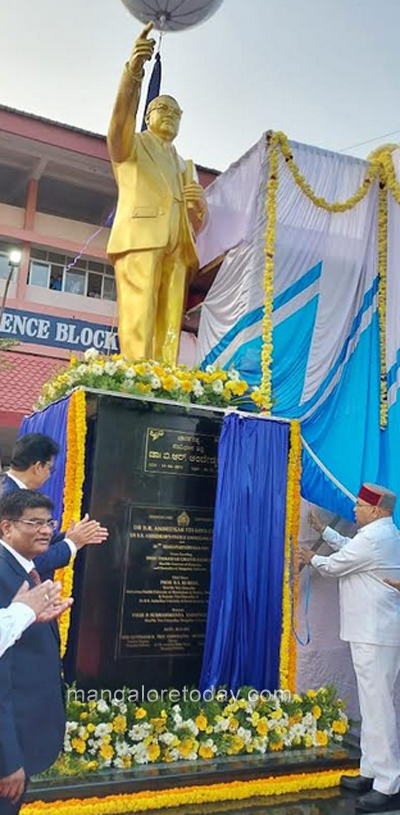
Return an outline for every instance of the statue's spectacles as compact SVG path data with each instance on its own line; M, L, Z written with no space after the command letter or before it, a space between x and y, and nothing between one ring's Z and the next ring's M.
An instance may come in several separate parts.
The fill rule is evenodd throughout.
M58 525L57 521L52 519L45 521L41 519L19 519L13 523L21 523L27 526L31 527L32 530L38 531L43 528L47 527L53 532L57 529Z
M179 120L182 115L182 111L161 103L153 106L152 110L156 110L162 113L171 115L175 119Z

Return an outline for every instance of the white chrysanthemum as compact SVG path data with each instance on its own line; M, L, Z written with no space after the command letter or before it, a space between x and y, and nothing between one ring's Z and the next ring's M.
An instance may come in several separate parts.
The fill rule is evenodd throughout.
M237 735L243 740L245 744L249 744L252 740L253 736L252 731L243 727L239 727L237 731Z
M148 753L147 746L142 743L139 743L132 749L132 753L135 757L135 761L139 764L144 764L148 763L149 759Z
M216 366L212 364L208 364L210 365L207 365L206 370L207 373L211 374L215 372L216 372Z
M78 723L74 721L67 721L66 726L66 732L67 734L75 732L78 728Z
M214 732L225 732L229 729L230 723L229 719L225 718L218 721L217 721L214 727Z
M333 737L335 741L339 743L343 741L343 736L338 734L334 734Z
M63 746L64 752L70 752L72 751L72 747L70 739L66 736L64 739L64 748Z
M310 712L309 712L304 715L302 719L302 723L307 729L311 730L315 730L317 725L316 726L316 721L312 713Z
M232 369L229 370L228 373L229 380L234 381L239 381L240 379L240 374L237 370L232 368Z
M113 376L117 371L117 366L115 362L109 361L104 365L104 370L107 375Z
M192 735L197 736L199 732L199 730L193 719L182 720L182 716L178 715L174 717L177 730L187 729ZM177 719L180 719L179 723L178 724Z
M119 359L119 360L114 361L115 368L118 370L120 370L126 367L126 363L123 359Z
M86 362L89 362L98 359L99 355L99 353L95 348L91 348L87 350L86 350L84 354L84 358Z
M94 363L94 364L90 366L90 373L96 376L100 376L104 374L104 370L103 366L97 363ZM100 700L103 701L105 700Z
M204 742L204 746L207 748L212 749L215 754L217 751L217 747L211 737Z
M132 740L138 742L143 740L149 733L151 729L151 725L148 723L133 725L129 731L129 735Z
M122 701L113 699L112 702L112 706L118 708L119 713L123 715L127 714L127 708L128 710L126 703Z
M118 756L125 756L130 755L131 751L131 749L125 740L121 742L117 742L115 746L115 749Z
M169 756L172 761L177 761L180 759L180 755L179 751L175 748L174 748L170 751Z
M181 708L179 704L175 704L172 708L173 713L179 713L181 712Z
M304 736L306 731L305 727L303 723L294 723L296 724L292 725L289 732L293 738L299 737L303 737Z
M80 364L80 365L76 367L71 369L71 372L78 376L84 375L87 374L87 366L84 364Z
M212 383L212 390L217 394L221 394L223 391L224 386L222 381L221 380L217 380Z
M130 367L126 369L125 374L125 379L131 380L135 379L137 375L136 371L132 368L131 369Z
M266 737L262 736L264 737L257 736L254 740L255 747L256 751L262 754L265 754L267 750L268 741Z
M155 374L153 374L150 380L151 387L155 390L160 389L162 384L161 379Z
M83 739L85 738L86 734L86 729L84 725L80 726L78 732L78 736Z
M183 720L182 716L178 713L174 714L174 722L177 728L178 728L182 725L183 721Z
M94 732L94 737L100 739L112 732L112 727L111 723L101 723L96 726L96 728Z
M201 383L197 380L194 380L193 385L193 392L196 397L201 397L204 393L204 388Z
M159 735L159 741L167 745L168 746L172 744L175 738L174 734L170 732L166 732Z
M108 704L107 703L104 699L100 699L97 703L97 711L101 713L109 712L110 709Z

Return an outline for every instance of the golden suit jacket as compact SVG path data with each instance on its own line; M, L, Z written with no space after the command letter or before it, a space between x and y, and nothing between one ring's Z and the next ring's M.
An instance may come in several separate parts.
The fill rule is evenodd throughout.
M169 239L169 227L174 196L154 148L153 137L146 131L134 135L131 154L128 160L120 162L112 162L113 169L119 192L117 208L109 240L107 252L111 257L130 251L165 248ZM182 238L185 257L190 270L198 269L198 259L191 227L187 215L185 205ZM177 170L179 185L183 190L184 176L180 169L177 155Z

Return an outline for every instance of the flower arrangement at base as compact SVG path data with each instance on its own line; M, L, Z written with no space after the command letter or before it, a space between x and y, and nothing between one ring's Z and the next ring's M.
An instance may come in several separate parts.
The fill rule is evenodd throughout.
M35 409L41 409L66 395L73 389L80 386L89 388L120 392L136 396L169 399L189 404L196 404L223 407L238 405L246 394L248 403L250 396L250 390L247 382L240 378L240 373L233 368L223 370L209 364L204 371L198 368L190 369L183 365L171 366L148 360L130 362L120 355L101 356L96 349L90 349L85 352L82 362L72 356L68 367L44 385Z
M109 768L128 770L134 765L186 761L208 761L217 757L256 754L339 745L349 728L349 721L344 711L345 705L337 696L334 688L328 687L301 694L279 693L266 695L245 687L235 695L222 688L214 692L210 701L204 701L196 690L196 701L192 701L174 689L156 701L139 703L130 701L133 695L137 700L137 691L118 691L118 697L110 698L110 692L106 690L107 699L101 698L102 692L90 691L86 702L76 701L82 693L73 688L68 691L67 722L63 753L46 775L83 775ZM97 696L96 700L89 699L91 693Z

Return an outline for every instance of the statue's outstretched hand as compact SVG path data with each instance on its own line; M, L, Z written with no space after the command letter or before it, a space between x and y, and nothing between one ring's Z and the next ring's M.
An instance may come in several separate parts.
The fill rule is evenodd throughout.
M145 62L152 59L156 43L154 39L148 39L149 34L153 28L153 22L149 22L144 28L135 43L129 62L130 70L135 70L142 69Z

